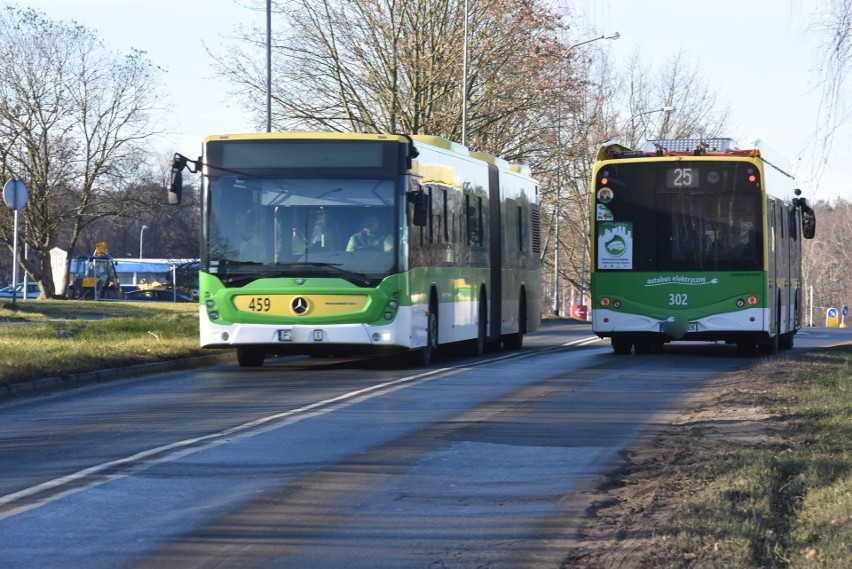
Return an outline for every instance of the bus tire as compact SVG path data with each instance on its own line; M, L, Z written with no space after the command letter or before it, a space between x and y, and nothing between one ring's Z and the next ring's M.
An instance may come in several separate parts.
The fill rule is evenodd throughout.
M426 345L419 349L419 364L425 367L431 364L434 354L438 344L438 321L437 302L433 291L430 300L429 309L427 313L426 334Z
M482 290L479 303L478 314L477 336L474 340L469 340L467 344L467 354L474 357L479 357L484 353L486 341L487 329L487 300Z
M522 293L519 303L518 332L513 334L508 334L502 337L502 343L505 349L510 350L520 350L523 346L524 336L526 332L527 314L525 297Z
M611 340L611 343L614 353L620 355L628 355L631 353L632 345L631 341L613 337Z
M776 311L774 335L764 340L758 344L758 350L761 355L768 356L775 356L779 350L780 340L780 320L781 316L780 293L776 296Z
M236 348L237 360L240 367L262 367L266 354L264 349L254 346L241 346Z
M755 352L755 348L756 346L754 342L744 341L737 341L736 344L737 353L740 355L745 356L753 355Z

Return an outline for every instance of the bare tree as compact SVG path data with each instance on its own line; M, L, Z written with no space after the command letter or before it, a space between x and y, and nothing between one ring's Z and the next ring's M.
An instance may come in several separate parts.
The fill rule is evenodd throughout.
M822 59L816 69L818 74L817 79L822 91L818 120L818 128L812 139L813 155L823 157L814 168L819 168L823 166L830 149L837 129L852 118L852 105L850 97L849 73L852 68L852 0L818 0L812 12L813 16L811 26L816 35L824 39L818 51Z
M289 25L276 35L274 56L273 125L280 129L312 129L337 131L426 133L461 140L464 0L291 0L276 3L275 14ZM470 3L469 18L470 59L467 90L469 146L500 155L514 155L536 135L534 116L547 102L541 87L558 67L561 54L557 34L562 20L538 0L482 0ZM260 106L266 86L266 70L258 63L263 34L244 30L237 48L217 57L220 69L260 118L266 111Z
M848 247L848 232L852 222L852 203L840 200L835 203L818 202L815 207L818 223L818 229L814 239L803 241L803 281L808 290L813 286L815 307L822 313L829 307L839 307L850 302L852 295L852 277L850 271L852 264L852 254Z
M145 144L157 134L151 127L150 118L158 103L154 80L158 71L139 50L122 57L107 50L91 31L76 23L53 22L35 10L7 7L0 14L0 72L4 78L0 88L0 165L4 179L17 178L23 180L30 190L29 204L20 212L26 230L24 238L35 258L23 265L31 278L39 282L45 296L53 296L55 291L49 250L60 244L73 251L84 228L99 218L122 215L133 203L117 191L132 183L149 154ZM7 210L0 213L0 238L11 247L12 237ZM64 271L67 278L69 259Z
M611 138L619 138L629 147L638 148L646 138L657 139L708 138L730 135L728 130L729 108L721 103L716 92L702 77L700 71L679 52L666 61L661 69L654 72L642 57L640 51L635 51L626 64L629 80L621 92L623 109L619 116L620 125L611 131ZM674 109L674 112L662 112L664 108Z

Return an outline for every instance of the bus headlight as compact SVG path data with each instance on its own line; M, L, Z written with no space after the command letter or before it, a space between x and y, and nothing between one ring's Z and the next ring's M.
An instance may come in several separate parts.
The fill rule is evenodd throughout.
M374 343L379 343L381 342L386 343L390 343L392 339L392 333L389 331L384 331L380 332L376 332L371 335L371 338Z

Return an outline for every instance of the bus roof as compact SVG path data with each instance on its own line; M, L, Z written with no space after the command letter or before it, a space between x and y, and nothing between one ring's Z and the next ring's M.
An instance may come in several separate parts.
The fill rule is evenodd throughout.
M261 140L265 139L272 140L304 139L327 140L331 139L338 140L395 140L408 143L408 137L401 135L383 134L350 133L328 132L300 132L290 131L288 132L277 132L226 134L211 135L204 138L203 142L208 142L224 140Z
M603 144L597 154L597 160L673 156L712 156L757 158L761 156L761 150L756 146L749 149L740 149L735 141L729 138L713 138L709 139L683 139L661 140L648 140L641 150L633 150L612 141Z
M411 136L391 134L345 133L335 132L307 132L289 131L287 132L224 134L210 135L204 138L203 143L230 140L291 140L295 139L304 140L378 140L383 141L394 140L405 143L424 144L450 151L462 156L469 156L495 165L504 169L531 178L531 169L527 164L511 163L501 158L484 153L471 151L465 146L440 136L430 135L411 135Z
M697 156L740 157L757 159L789 178L794 179L794 175L785 170L781 165L789 163L783 156L759 139L754 141L751 148L745 149L738 148L737 142L729 138L710 138L708 139L691 139L647 140L642 150L632 150L613 141L603 143L596 156L597 161L636 158Z

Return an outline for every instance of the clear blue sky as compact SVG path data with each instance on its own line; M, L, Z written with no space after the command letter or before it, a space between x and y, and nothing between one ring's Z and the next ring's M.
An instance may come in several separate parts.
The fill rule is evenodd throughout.
M637 47L651 66L661 66L670 55L679 51L700 70L707 82L717 90L720 100L730 105L732 137L744 144L759 138L791 159L802 188L810 198L831 199L839 195L852 200L852 162L849 158L852 127L841 132L818 187L804 176L811 166L803 154L804 144L816 129L819 90L814 87L817 39L808 33L812 0L716 0L709 2L674 0L578 0L568 3L576 7L575 13L582 17L577 41L588 39L590 34L618 31L622 38L606 44L615 64L625 61ZM236 25L257 22L265 30L265 14L226 0L19 0L19 5L37 8L53 19L74 19L92 29L111 47L125 53L131 46L146 51L153 62L167 69L165 80L173 106L168 126L177 132L163 141L164 156L175 151L191 156L197 154L202 137L211 134L254 131L258 128L241 111L238 103L227 99L228 84L215 78L203 43L217 47ZM265 6L260 0L242 0L242 4Z

